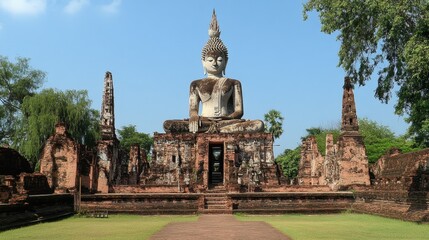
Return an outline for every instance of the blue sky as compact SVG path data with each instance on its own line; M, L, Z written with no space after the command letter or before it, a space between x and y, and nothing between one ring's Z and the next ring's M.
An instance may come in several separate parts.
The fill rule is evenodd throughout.
M10 0L0 0L0 54L13 60L17 57L28 57L33 67L48 72L44 88L69 89L87 89L94 109L100 109L104 74L107 70L112 72L114 79L116 127L132 124L137 126L138 130L146 133L163 132L162 123L168 119L182 119L188 117L188 92L190 81L204 77L201 62L201 50L208 38L207 32L213 8L216 10L221 32L221 38L229 50L229 59L225 76L241 80L243 88L244 119L263 119L263 115L271 109L279 110L284 117L284 134L276 142L275 153L279 154L286 148L295 148L308 127L327 127L337 124L341 117L342 84L346 72L337 66L339 43L334 35L327 35L320 32L320 24L317 13L312 13L306 22L302 16L302 1L197 0L186 1L168 0ZM368 118L388 127L398 135L405 133L407 126L402 117L393 114L396 97L388 104L383 104L373 97L376 84L375 78L364 87L355 87L355 94L358 116Z

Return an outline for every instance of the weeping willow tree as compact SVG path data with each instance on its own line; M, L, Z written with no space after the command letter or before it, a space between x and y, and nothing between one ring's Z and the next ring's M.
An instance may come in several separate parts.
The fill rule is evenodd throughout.
M14 147L22 154L27 157L34 166L36 165L44 143L49 136L54 133L54 128L57 123L62 122L66 124L69 134L78 142L91 147L95 145L99 135L99 112L90 108L91 102L88 98L87 90L72 90L62 91L51 89L46 89L35 95L24 98L21 108L22 116L14 140Z

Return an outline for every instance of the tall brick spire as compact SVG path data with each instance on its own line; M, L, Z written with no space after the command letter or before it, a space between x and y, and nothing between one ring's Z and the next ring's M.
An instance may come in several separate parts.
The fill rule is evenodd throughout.
M349 77L345 77L343 89L344 89L343 93L342 110L342 120L341 131L344 132L355 131L359 131L359 129L356 111L356 107L354 97L353 86Z
M109 140L116 139L115 128L114 102L114 96L113 81L111 72L106 71L104 82L104 87L102 103L101 116L101 134L102 140Z

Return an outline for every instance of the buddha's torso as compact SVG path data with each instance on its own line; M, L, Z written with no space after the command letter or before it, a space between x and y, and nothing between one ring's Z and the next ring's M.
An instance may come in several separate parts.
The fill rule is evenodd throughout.
M198 80L193 82L196 91L202 103L202 109L201 116L210 118L223 117L227 116L234 111L232 104L234 88L235 84L237 80L234 80L226 78L215 79L209 78L204 78L206 79Z

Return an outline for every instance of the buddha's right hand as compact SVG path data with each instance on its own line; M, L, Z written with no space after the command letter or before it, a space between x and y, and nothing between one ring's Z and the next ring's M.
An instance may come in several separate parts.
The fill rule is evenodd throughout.
M189 123L189 132L195 133L198 132L198 127L199 117L197 116L192 116L191 118L190 116Z

